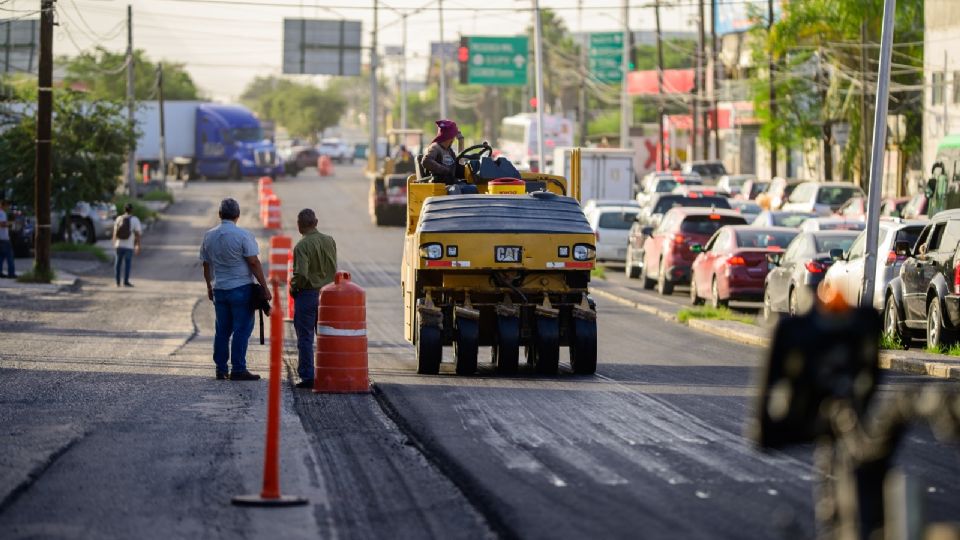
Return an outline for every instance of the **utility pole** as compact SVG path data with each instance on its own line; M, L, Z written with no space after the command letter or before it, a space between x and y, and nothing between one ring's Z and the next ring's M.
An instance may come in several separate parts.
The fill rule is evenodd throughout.
M127 103L128 123L131 130L135 128L134 111L134 62L133 41L132 18L132 6L128 4L127 9L127 49L126 54L127 86L126 91ZM136 163L135 162L135 151L132 147L128 153L127 164L127 182L128 194L132 197L136 197L137 191L135 176Z
M51 275L50 260L51 230L51 189L52 157L51 146L53 91L52 87L53 53L54 0L42 0L41 5L40 30L40 53L38 69L38 105L35 172L35 209L37 216L37 229L35 243L35 264L34 273L39 281Z
M711 112L714 143L713 151L710 157L719 159L720 155L719 126L719 106L718 89L719 85L718 76L718 44L716 28L717 18L717 2L712 1L711 4L711 76L711 92L712 112ZM732 121L730 127L733 128Z
M166 158L165 135L164 93L163 92L163 75L162 62L158 62L157 71L158 106L159 112L159 126L160 130L159 137L159 166L163 189L166 190Z
M537 134L538 166L538 172L545 172L545 161L543 127L543 112L544 106L543 93L543 62L542 39L541 14L539 4L539 0L533 0L533 4L535 20L534 29L534 48L536 67L535 75L536 93Z
M368 166L371 171L375 170L378 156L378 93L377 70L378 59L377 46L378 24L378 0L373 0L373 23L371 35L372 42L370 53L370 75L371 79L370 114L370 141L368 159Z
M699 36L700 48L698 52L698 64L697 75L699 79L697 94L698 103L702 105L703 118L702 127L702 155L703 159L709 159L709 142L710 132L708 126L708 120L710 115L706 97L707 76L706 69L707 65L706 46L705 23L705 7L704 0L699 0Z
M579 144L584 147L587 142L588 131L587 102L586 78L588 77L587 52L589 45L590 39L588 35L584 34L582 22L583 18L582 12L583 4L583 0L578 0L577 6L578 22L578 31L582 37L580 56L581 78L579 92L578 118L579 126Z
M444 30L443 0L438 0L439 25L440 33L440 72L439 76L440 82L440 115L445 120L448 116L446 78L446 46Z
M406 53L407 45L407 14L402 14L402 53L403 55L401 67L401 71L400 92L401 96L400 113L400 125L401 129L407 129L407 57Z
M627 90L627 81L629 68L630 50L631 42L630 38L629 15L629 4L628 0L623 0L622 8L623 30L623 37L621 67L622 78L621 81L621 111L620 134L620 148L631 148L629 136L629 132L632 119L632 102Z
M861 87L860 98L860 114L861 118L860 127L860 185L866 190L868 187L868 158L869 148L867 140L868 124L867 125L866 84L866 72L867 68L866 49L866 22L862 21L860 31L860 83Z
M768 62L769 84L769 107L771 122L776 117L777 113L775 78L775 66L773 54L771 51ZM770 178L776 178L778 169L777 156L778 149L775 142L771 142L770 157ZM774 22L774 4L773 0L768 0L768 36L772 29Z
M654 6L655 12L656 43L657 55L658 100L659 147L661 170L669 170L669 160L666 154L666 150L664 134L664 115L663 94L664 88L663 71L664 67L663 56L662 37L660 21L660 0L655 0Z
M944 117L943 128L943 133L945 137L949 132L948 112L947 85L948 61L948 55L947 50L944 50L944 69L942 81L943 112Z
M883 155L886 144L886 119L887 115L894 22L896 0L885 0L884 5L874 123L870 178L868 195L865 258L864 268L869 270L864 272L861 293L861 307L873 307L874 287L876 278L878 238L879 234L879 210L881 197L883 166Z

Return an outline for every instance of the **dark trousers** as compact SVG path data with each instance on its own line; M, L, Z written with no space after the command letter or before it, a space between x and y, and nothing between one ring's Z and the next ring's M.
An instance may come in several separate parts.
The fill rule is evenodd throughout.
M121 283L121 273L123 276L123 283L129 283L132 262L133 252L135 250L128 248L116 247L115 270L116 283L119 287Z
M312 380L314 376L314 341L317 322L319 301L319 290L300 290L294 297L294 326L297 336L298 358L298 374L302 380Z
M14 252L12 242L8 240L0 240L0 269L2 269L3 262L6 260L7 266L7 276L12 277L16 275L15 268Z

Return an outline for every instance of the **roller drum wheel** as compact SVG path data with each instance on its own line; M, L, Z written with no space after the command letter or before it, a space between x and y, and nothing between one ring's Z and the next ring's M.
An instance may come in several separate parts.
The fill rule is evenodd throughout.
M519 317L498 317L496 324L495 344L492 348L492 358L498 374L513 374L517 372L519 361L519 348L520 332Z
M479 338L479 326L478 321L466 318L462 318L457 320L454 344L455 361L456 371L457 375L470 375L475 374L477 367L478 348Z
M552 375L557 373L559 366L559 319L555 317L546 317L538 316L536 319L536 334L533 339L535 352L534 365L536 373Z
M597 328L595 320L591 321L574 318L571 326L572 332L569 350L570 356L570 363L575 374L588 375L595 373L597 364Z
M435 375L439 373L439 369L442 357L442 338L440 329L433 326L423 326L418 321L416 341L416 352L418 367L417 374Z

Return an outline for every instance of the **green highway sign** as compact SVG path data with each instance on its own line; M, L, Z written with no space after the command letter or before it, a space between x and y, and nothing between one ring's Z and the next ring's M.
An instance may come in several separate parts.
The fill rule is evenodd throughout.
M602 33L593 33L589 34L588 63L591 75L599 81L605 83L619 83L622 79L622 72L621 67L623 56L623 32L604 32Z
M528 60L528 36L470 36L464 38L466 51L461 50L458 54L465 72L467 84L499 85L506 86L527 84Z

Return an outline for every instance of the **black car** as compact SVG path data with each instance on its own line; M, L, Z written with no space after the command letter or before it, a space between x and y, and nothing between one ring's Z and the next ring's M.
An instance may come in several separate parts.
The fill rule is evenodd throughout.
M814 304L817 287L823 279L829 267L847 251L860 233L854 231L816 231L800 233L787 247L783 253L767 256L772 266L766 278L763 299L763 317L768 320L776 313L784 312L795 315L808 311Z
M884 330L906 344L913 338L925 338L929 347L948 347L956 343L960 337L960 259L957 255L960 238L960 209L939 212L923 230L912 247L903 242L897 243L895 250L898 256L906 256L900 270L900 275L892 280L886 288L884 304Z
M731 209L730 203L727 198L719 196L705 196L697 194L690 196L682 194L662 193L657 193L652 195L647 204L638 214L628 233L628 242L625 263L625 274L628 278L635 279L639 277L643 259L643 246L647 236L642 233L646 227L657 228L666 212L675 207L700 207L720 209Z

